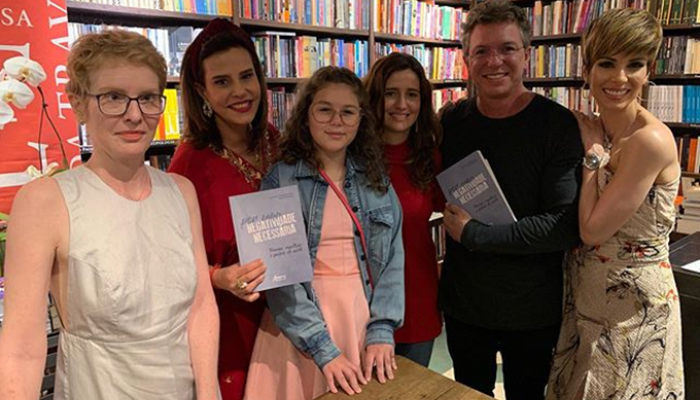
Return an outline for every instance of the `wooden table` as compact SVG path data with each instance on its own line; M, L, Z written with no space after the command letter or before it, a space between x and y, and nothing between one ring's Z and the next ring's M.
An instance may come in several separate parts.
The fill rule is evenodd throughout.
M493 398L454 381L419 365L403 357L397 356L398 369L393 380L381 385L374 376L368 385L362 386L362 393L349 396L342 391L336 394L328 393L316 399L319 400L371 400L483 400L494 400Z
M675 279L680 298L683 354L686 390L685 399L700 399L700 337L698 333L698 321L700 321L700 274L679 267L699 259L700 259L700 231L672 243L670 247L670 260L672 264Z

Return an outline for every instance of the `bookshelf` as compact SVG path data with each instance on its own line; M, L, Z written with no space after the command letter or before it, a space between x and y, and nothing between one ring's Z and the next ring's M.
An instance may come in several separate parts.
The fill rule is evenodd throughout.
M642 0L632 1L592 0L587 14L584 8L579 9L584 2L580 0L559 0L549 1L519 0L517 4L526 9L533 29L531 60L525 85L571 108L587 111L595 108L583 89L584 81L581 76L580 41L587 24L604 10L612 6L623 7L654 7L650 10L662 21L664 32L664 42L657 61L657 70L651 74L652 87L643 93L644 105L670 127L676 137L679 149L679 156L684 177L700 178L700 169L692 164L693 154L688 148L692 140L700 137L700 110L687 109L679 104L683 104L700 95L700 87L696 93L689 90L700 85L700 63L697 59L700 54L691 50L691 40L700 38L700 13L697 9L697 2L679 1L684 7L674 13L668 8L664 13L657 8L663 3ZM695 159L700 155L696 148ZM692 55L686 58L686 51Z
M74 0L67 0L66 3L69 22L88 24L110 24L121 25L127 23L134 26L178 26L183 25L203 27L211 20L219 15L200 14L189 12L180 12L120 6L104 4L88 3Z
M442 63L427 67L431 80L437 92L433 95L437 105L465 94L468 90L467 82L461 74L440 75L446 63L452 63L455 57L446 56L437 48L459 50L459 20L468 9L473 0L376 0L320 0L312 5L314 14L302 8L303 2L270 2L258 0L209 0L202 2L186 1L180 4L183 9L179 11L177 2L164 1L154 5L170 10L131 7L133 0L111 1L117 5L92 3L87 0L66 0L69 23L75 25L95 25L89 29L99 29L103 25L114 25L144 29L144 33L156 43L169 40L172 31L180 27L201 28L212 19L220 16L231 20L246 30L254 37L269 35L290 40L312 37L319 42L343 41L353 53L362 52L360 57L349 61L359 75L364 74L388 46L393 46L392 51L404 51L414 55L423 54L422 63ZM268 73L267 84L272 96L279 101L270 105L287 109L270 113L279 129L293 101L293 90L312 70L297 74L295 69L287 69L285 74ZM147 153L149 157L173 153L177 141L156 140ZM178 69L169 75L167 82L168 88L177 89L179 85ZM388 29L375 29L379 18L392 25L393 31ZM88 144L81 146L82 158L87 161L92 151ZM411 23L411 15L424 18L424 24ZM267 63L290 64L290 60L278 60L271 58ZM441 21L442 25L430 27L429 20ZM267 52L274 57L279 57L279 52ZM265 58L258 47L259 56L264 63ZM409 30L419 35L403 34ZM196 6L206 12L195 12ZM323 66L325 62L321 61L315 67ZM218 7L222 15L215 15ZM75 36L85 32L80 30ZM164 54L169 61L169 54Z

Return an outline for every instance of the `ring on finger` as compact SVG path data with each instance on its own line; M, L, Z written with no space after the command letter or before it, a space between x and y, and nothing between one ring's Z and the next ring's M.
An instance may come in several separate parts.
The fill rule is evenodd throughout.
M248 284L248 282L243 281L239 279L236 280L235 288L239 290L243 290L247 288Z

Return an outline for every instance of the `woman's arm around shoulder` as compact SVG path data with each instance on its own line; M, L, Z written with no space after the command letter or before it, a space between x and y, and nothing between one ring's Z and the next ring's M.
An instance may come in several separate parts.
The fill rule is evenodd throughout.
M47 296L59 246L67 246L68 236L68 213L58 184L52 179L40 179L26 185L17 195L14 201L11 221L8 226L7 255L5 262L5 301L3 329L0 333L0 398L6 400L36 400L39 395L47 349L46 338Z
M614 235L637 211L654 184L667 183L676 179L680 173L673 136L669 129L661 122L655 121L647 124L629 136L622 148L613 178L598 199L597 190L596 174L603 171L591 171L584 168L584 174L579 207L579 221L581 237L584 243L591 245L601 244Z
M188 329L190 352L198 399L216 399L218 391L217 368L217 359L219 339L219 325L218 312L211 286L202 232L200 213L196 192L192 183L185 178L174 174L170 174L178 185L187 203L191 222L194 254L197 272L197 283L194 301L191 307L188 322Z

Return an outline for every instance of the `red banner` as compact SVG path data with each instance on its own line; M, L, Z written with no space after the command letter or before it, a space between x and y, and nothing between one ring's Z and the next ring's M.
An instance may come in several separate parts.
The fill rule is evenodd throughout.
M23 56L38 62L46 72L47 78L40 86L45 94L48 114L58 130L67 153L68 162L73 166L80 162L77 123L70 107L65 89L68 78L66 71L66 62L68 54L68 22L65 0L0 0L0 69L4 60L17 56ZM30 165L40 169L40 160L44 167L52 162L57 162L60 166L62 158L58 139L54 133L48 120L44 118L40 141L39 136L42 103L38 88L30 87L35 95L34 100L24 110L11 105L15 113L15 120L6 124L0 132L0 212L9 213L13 197L22 185L32 178L25 172Z

